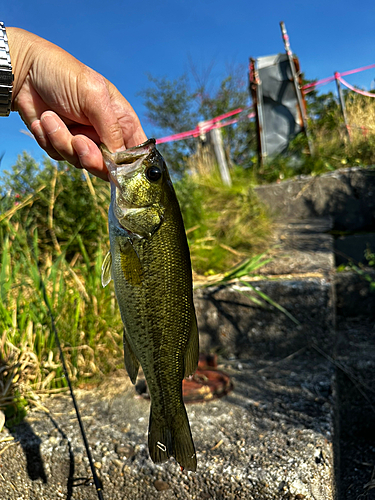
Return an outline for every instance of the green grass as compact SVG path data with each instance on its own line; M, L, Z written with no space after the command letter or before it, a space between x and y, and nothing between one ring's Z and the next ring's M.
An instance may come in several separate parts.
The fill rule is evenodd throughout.
M9 202L13 192L3 198L0 225L0 405L9 419L15 421L24 413L25 399L32 400L32 394L62 390L66 385L59 353L55 343L49 313L43 298L41 284L43 280L52 309L67 365L73 383L97 383L105 374L123 366L122 341L122 325L112 286L102 289L100 277L103 257L109 246L107 237L103 234L106 223L105 214L109 201L107 186L97 181L83 178L71 178L69 182L75 183L82 199L90 200L91 210L97 214L78 214L69 231L65 229L77 210L77 206L87 207L82 201L75 206L66 204L66 198L56 201L56 193L70 189L65 174L65 165L52 171L49 179L44 170L44 198L39 197L41 191L30 192L26 189L14 204ZM95 219L98 213L100 218L95 227Z
M196 273L208 275L224 272L247 257L257 254L266 249L271 229L271 221L266 208L258 199L253 188L254 184L252 177L241 169L234 169L231 173L233 187L225 187L218 176L201 177L193 179L186 176L182 181L176 183L176 190L181 206L188 238L193 268Z
M109 246L107 227L107 212L110 200L108 185L100 180L86 176L63 163L55 164L46 159L43 169L25 154L11 172L3 179L3 191L0 187L0 407L14 423L23 415L27 404L34 401L34 395L64 390L66 383L41 285L42 280L51 306L69 374L74 384L97 384L106 374L123 367L122 324L112 285L103 289L101 282L101 264ZM264 247L270 226L269 217L252 192L252 182L238 171L233 174L233 188L223 188L218 178L195 180L187 178L177 183L176 188L188 232L194 270L199 273L211 274L225 270Z

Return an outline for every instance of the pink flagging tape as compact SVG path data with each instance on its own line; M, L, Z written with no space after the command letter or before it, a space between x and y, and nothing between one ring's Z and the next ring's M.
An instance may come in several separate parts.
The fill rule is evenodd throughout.
M238 122L239 120L236 118L231 120L227 120L224 122L218 123L214 125L210 128L210 130L212 129L219 128L234 124ZM250 119L255 117L255 112L253 112L249 114L246 117Z
M306 92L303 93L307 93L312 90L318 86L323 85L329 83L334 80L336 76L332 76L334 77L328 77L309 84L305 85L300 89ZM338 78L366 70L370 69L375 68L375 63L370 65L340 73L336 72L335 74ZM308 89L312 89L307 92L305 91Z
M236 123L239 121L237 118L223 122L221 120L242 112L246 110L239 108L237 109L218 116L206 121L200 123L195 129L188 131L167 136L162 138L156 139L156 144L161 144L163 143L181 140L191 137L198 137L200 134L205 133L215 128L219 128ZM255 115L255 113L250 113L247 118L253 118Z
M164 143L169 142L185 139L194 136L192 137L197 137L200 133L199 129L197 127L196 129L180 133L175 134L168 136L162 138L156 139L156 144L160 144Z
M340 77L339 76L339 81L345 86L351 90L362 95L369 97L375 97L375 94L358 89L353 86Z
M208 124L212 124L217 122L234 115L244 111L242 108L239 108L234 110L218 116L212 119L208 120L207 120L203 123Z
M358 72L370 69L375 68L375 64L371 64L373 65L370 65L356 69L347 71L345 72L340 73L339 76L345 76Z
M310 89L311 87L312 91L315 87L329 83L335 79L335 78L333 75L332 77L328 77L317 81L303 86L303 87L300 88L303 90Z

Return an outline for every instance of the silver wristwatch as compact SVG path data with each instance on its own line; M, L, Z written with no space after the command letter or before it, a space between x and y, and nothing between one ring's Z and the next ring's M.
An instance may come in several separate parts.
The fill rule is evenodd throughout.
M13 78L8 42L6 31L4 24L0 21L0 116L8 116L10 112L11 106L13 82Z

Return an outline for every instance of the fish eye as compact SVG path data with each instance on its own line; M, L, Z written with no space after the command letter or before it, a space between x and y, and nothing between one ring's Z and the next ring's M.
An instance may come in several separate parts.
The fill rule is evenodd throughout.
M159 167L155 166L151 166L145 171L147 179L151 181L151 182L155 182L159 180L161 177L162 173Z

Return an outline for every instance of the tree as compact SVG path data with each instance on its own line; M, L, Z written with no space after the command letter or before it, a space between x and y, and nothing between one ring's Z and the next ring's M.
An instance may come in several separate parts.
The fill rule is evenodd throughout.
M318 94L318 90L314 88L304 96L305 98L308 116L310 120L310 124L315 131L323 128L326 130L332 130L336 128L337 124L337 114L339 110L339 106L337 98L332 92ZM316 81L303 78L303 85L313 83Z
M152 85L139 93L144 97L144 104L147 109L146 117L150 123L165 135L178 133L194 129L199 119L194 93L190 90L187 75L183 75L177 79L171 81L164 77L158 78L148 75L148 78ZM184 169L184 164L186 157L195 152L195 144L193 139L188 139L181 142L173 142L161 145L160 148L167 162L172 170L176 172L182 172Z
M219 86L215 89L209 71L202 77L191 63L190 74L185 74L174 80L170 80L164 77L160 78L149 76L149 80L152 85L139 93L144 97L144 104L147 109L146 116L149 122L165 135L177 133L195 129L199 121L207 120L237 108L247 108L251 105L246 83L246 71L240 66L231 71L221 82ZM246 116L239 124L222 127L224 144L228 155L233 162L245 166L250 163L256 149L256 138L254 125ZM167 143L160 146L161 151L174 172L183 172L186 168L186 158L196 152L197 141L193 139L187 139L182 141Z

